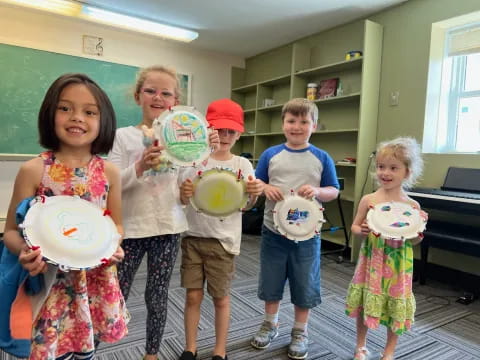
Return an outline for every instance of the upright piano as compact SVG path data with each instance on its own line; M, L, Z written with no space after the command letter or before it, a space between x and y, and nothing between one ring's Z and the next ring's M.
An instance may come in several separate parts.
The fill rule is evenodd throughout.
M425 283L427 268L429 247L433 247L474 256L480 257L480 169L449 167L443 186L439 189L425 188L414 188L406 193L411 197L418 201L423 209L430 214L424 239L421 244L421 256L419 278L421 284Z

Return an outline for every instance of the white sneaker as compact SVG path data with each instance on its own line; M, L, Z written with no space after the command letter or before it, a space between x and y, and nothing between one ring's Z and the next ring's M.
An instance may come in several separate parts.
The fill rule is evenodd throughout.
M261 326L259 330L254 336L251 341L251 345L255 348L260 349L264 349L268 348L272 340L278 336L278 325L275 325L268 321L264 321Z

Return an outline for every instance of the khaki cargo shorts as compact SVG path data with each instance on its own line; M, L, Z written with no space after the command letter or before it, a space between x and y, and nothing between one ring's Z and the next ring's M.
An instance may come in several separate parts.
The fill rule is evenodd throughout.
M181 246L182 251L181 272L181 286L188 289L203 289L205 281L207 281L207 292L214 298L219 298L229 295L235 268L235 255L226 252L218 239L210 238L203 238L187 236L182 239Z

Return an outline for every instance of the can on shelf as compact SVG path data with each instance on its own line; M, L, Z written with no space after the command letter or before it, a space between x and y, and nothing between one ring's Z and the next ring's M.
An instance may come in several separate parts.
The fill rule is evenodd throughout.
M351 60L358 58L362 56L362 51L358 51L357 50L353 51L348 51L345 55L345 59L346 61Z
M318 88L318 84L314 83L308 83L307 86L307 91L306 96L308 100L315 100L317 97Z

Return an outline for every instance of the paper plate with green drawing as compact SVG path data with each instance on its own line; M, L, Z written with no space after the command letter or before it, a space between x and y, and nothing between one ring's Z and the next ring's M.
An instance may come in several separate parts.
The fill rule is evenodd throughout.
M389 239L403 241L406 239L415 238L421 235L425 229L426 221L422 217L419 210L408 203L396 202L385 202L371 206L367 214L367 224L374 234Z
M161 116L154 120L153 125L155 136L166 149L161 153L176 166L194 166L207 158L211 151L208 141L209 139L208 124L204 116L192 107L182 106L176 106L167 111L164 111Z
M285 195L283 200L276 203L273 212L273 219L276 230L281 234L291 240L298 241L304 241L312 238L315 234L319 234L324 221L323 210L322 206L315 198L307 199L296 194L292 191L290 195Z
M27 244L31 247L37 246L41 248L42 254L46 261L58 266L62 271L88 269L101 265L107 261L117 249L120 237L115 224L108 213L95 204L75 196L68 196L60 195L51 197L39 196L31 202L31 206L26 215L24 221L20 226Z
M223 168L214 168L204 172L199 171L193 181L195 190L194 195L190 200L192 206L199 212L212 216L222 218L244 209L248 201L248 195L246 192L246 184L240 171L235 172L229 169Z

